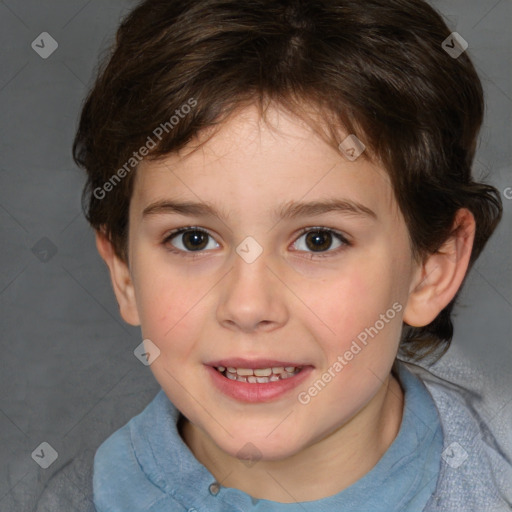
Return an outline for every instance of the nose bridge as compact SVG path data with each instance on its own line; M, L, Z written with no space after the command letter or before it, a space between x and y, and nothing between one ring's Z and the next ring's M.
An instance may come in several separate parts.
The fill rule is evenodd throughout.
M254 330L264 326L268 329L270 325L274 328L283 324L287 317L287 310L282 288L270 268L272 264L271 252L265 250L253 237L248 237L238 245L233 256L233 266L229 276L225 282L217 310L218 321L224 325L246 331Z
M260 300L264 298L268 299L277 292L274 287L269 281L272 275L269 269L269 265L272 265L271 261L271 252L265 249L251 237L248 238L237 246L233 259L233 269L229 287L231 294L240 294L239 299L246 301L251 297Z
M271 265L271 254L269 250L264 250L261 245L255 246L255 242L248 240L241 243L236 249L236 253L233 259L233 267L234 281L242 284L257 285L264 291L267 285L268 274L271 274L268 267Z

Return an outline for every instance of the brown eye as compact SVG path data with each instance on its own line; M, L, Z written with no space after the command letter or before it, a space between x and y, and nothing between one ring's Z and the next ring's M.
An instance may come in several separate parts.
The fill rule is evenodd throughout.
M170 244L177 249L183 252L188 252L201 251L208 247L211 238L213 242L213 239L206 231L193 228L179 230L173 233L165 239L164 244Z
M204 248L207 244L208 234L198 231L188 231L183 234L183 243L185 247L189 250L200 250Z
M311 231L306 234L306 244L309 250L313 250L324 251L330 248L332 241L333 236L329 232L323 231Z
M326 253L325 256L337 253L338 250L351 245L344 236L330 229L322 228L310 228L302 231L301 235L294 244L296 246L296 250L307 252L314 255L316 253L320 256L324 255L319 253Z

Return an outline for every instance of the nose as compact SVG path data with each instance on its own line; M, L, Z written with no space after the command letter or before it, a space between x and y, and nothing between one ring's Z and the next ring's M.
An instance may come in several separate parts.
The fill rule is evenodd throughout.
M217 309L217 319L222 326L231 330L241 331L245 333L252 333L260 331L267 332L281 327L286 324L289 314L286 302L286 287L276 274L274 266L264 252L254 261L249 263L235 253L233 268L222 282L222 289Z

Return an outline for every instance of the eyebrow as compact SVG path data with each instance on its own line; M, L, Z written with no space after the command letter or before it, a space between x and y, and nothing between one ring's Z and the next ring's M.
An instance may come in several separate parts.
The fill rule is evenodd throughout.
M303 217L314 216L334 212L363 217L371 218L376 220L377 216L375 212L366 206L356 201L336 198L322 201L304 202L299 202L291 201L278 207L274 212L274 217L282 219L291 219L299 217ZM226 218L227 214L217 211L212 205L205 203L187 202L189 201L182 202L166 200L161 200L148 205L143 211L143 217L159 214L180 214L186 216L211 216L221 219Z

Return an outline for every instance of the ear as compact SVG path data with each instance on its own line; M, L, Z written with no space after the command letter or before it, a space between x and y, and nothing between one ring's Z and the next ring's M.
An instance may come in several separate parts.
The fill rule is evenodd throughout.
M118 303L122 318L129 324L136 326L140 325L138 311L136 305L134 289L128 265L116 255L112 244L107 235L102 231L96 231L96 245L99 253L107 265L109 269L113 287Z
M461 286L469 264L475 233L476 225L474 217L468 209L459 209L456 214L452 230L452 234L439 250L427 257L425 261L419 265L411 282L408 301L404 312L403 321L410 326L419 327L427 325L433 321L436 317L451 301Z

